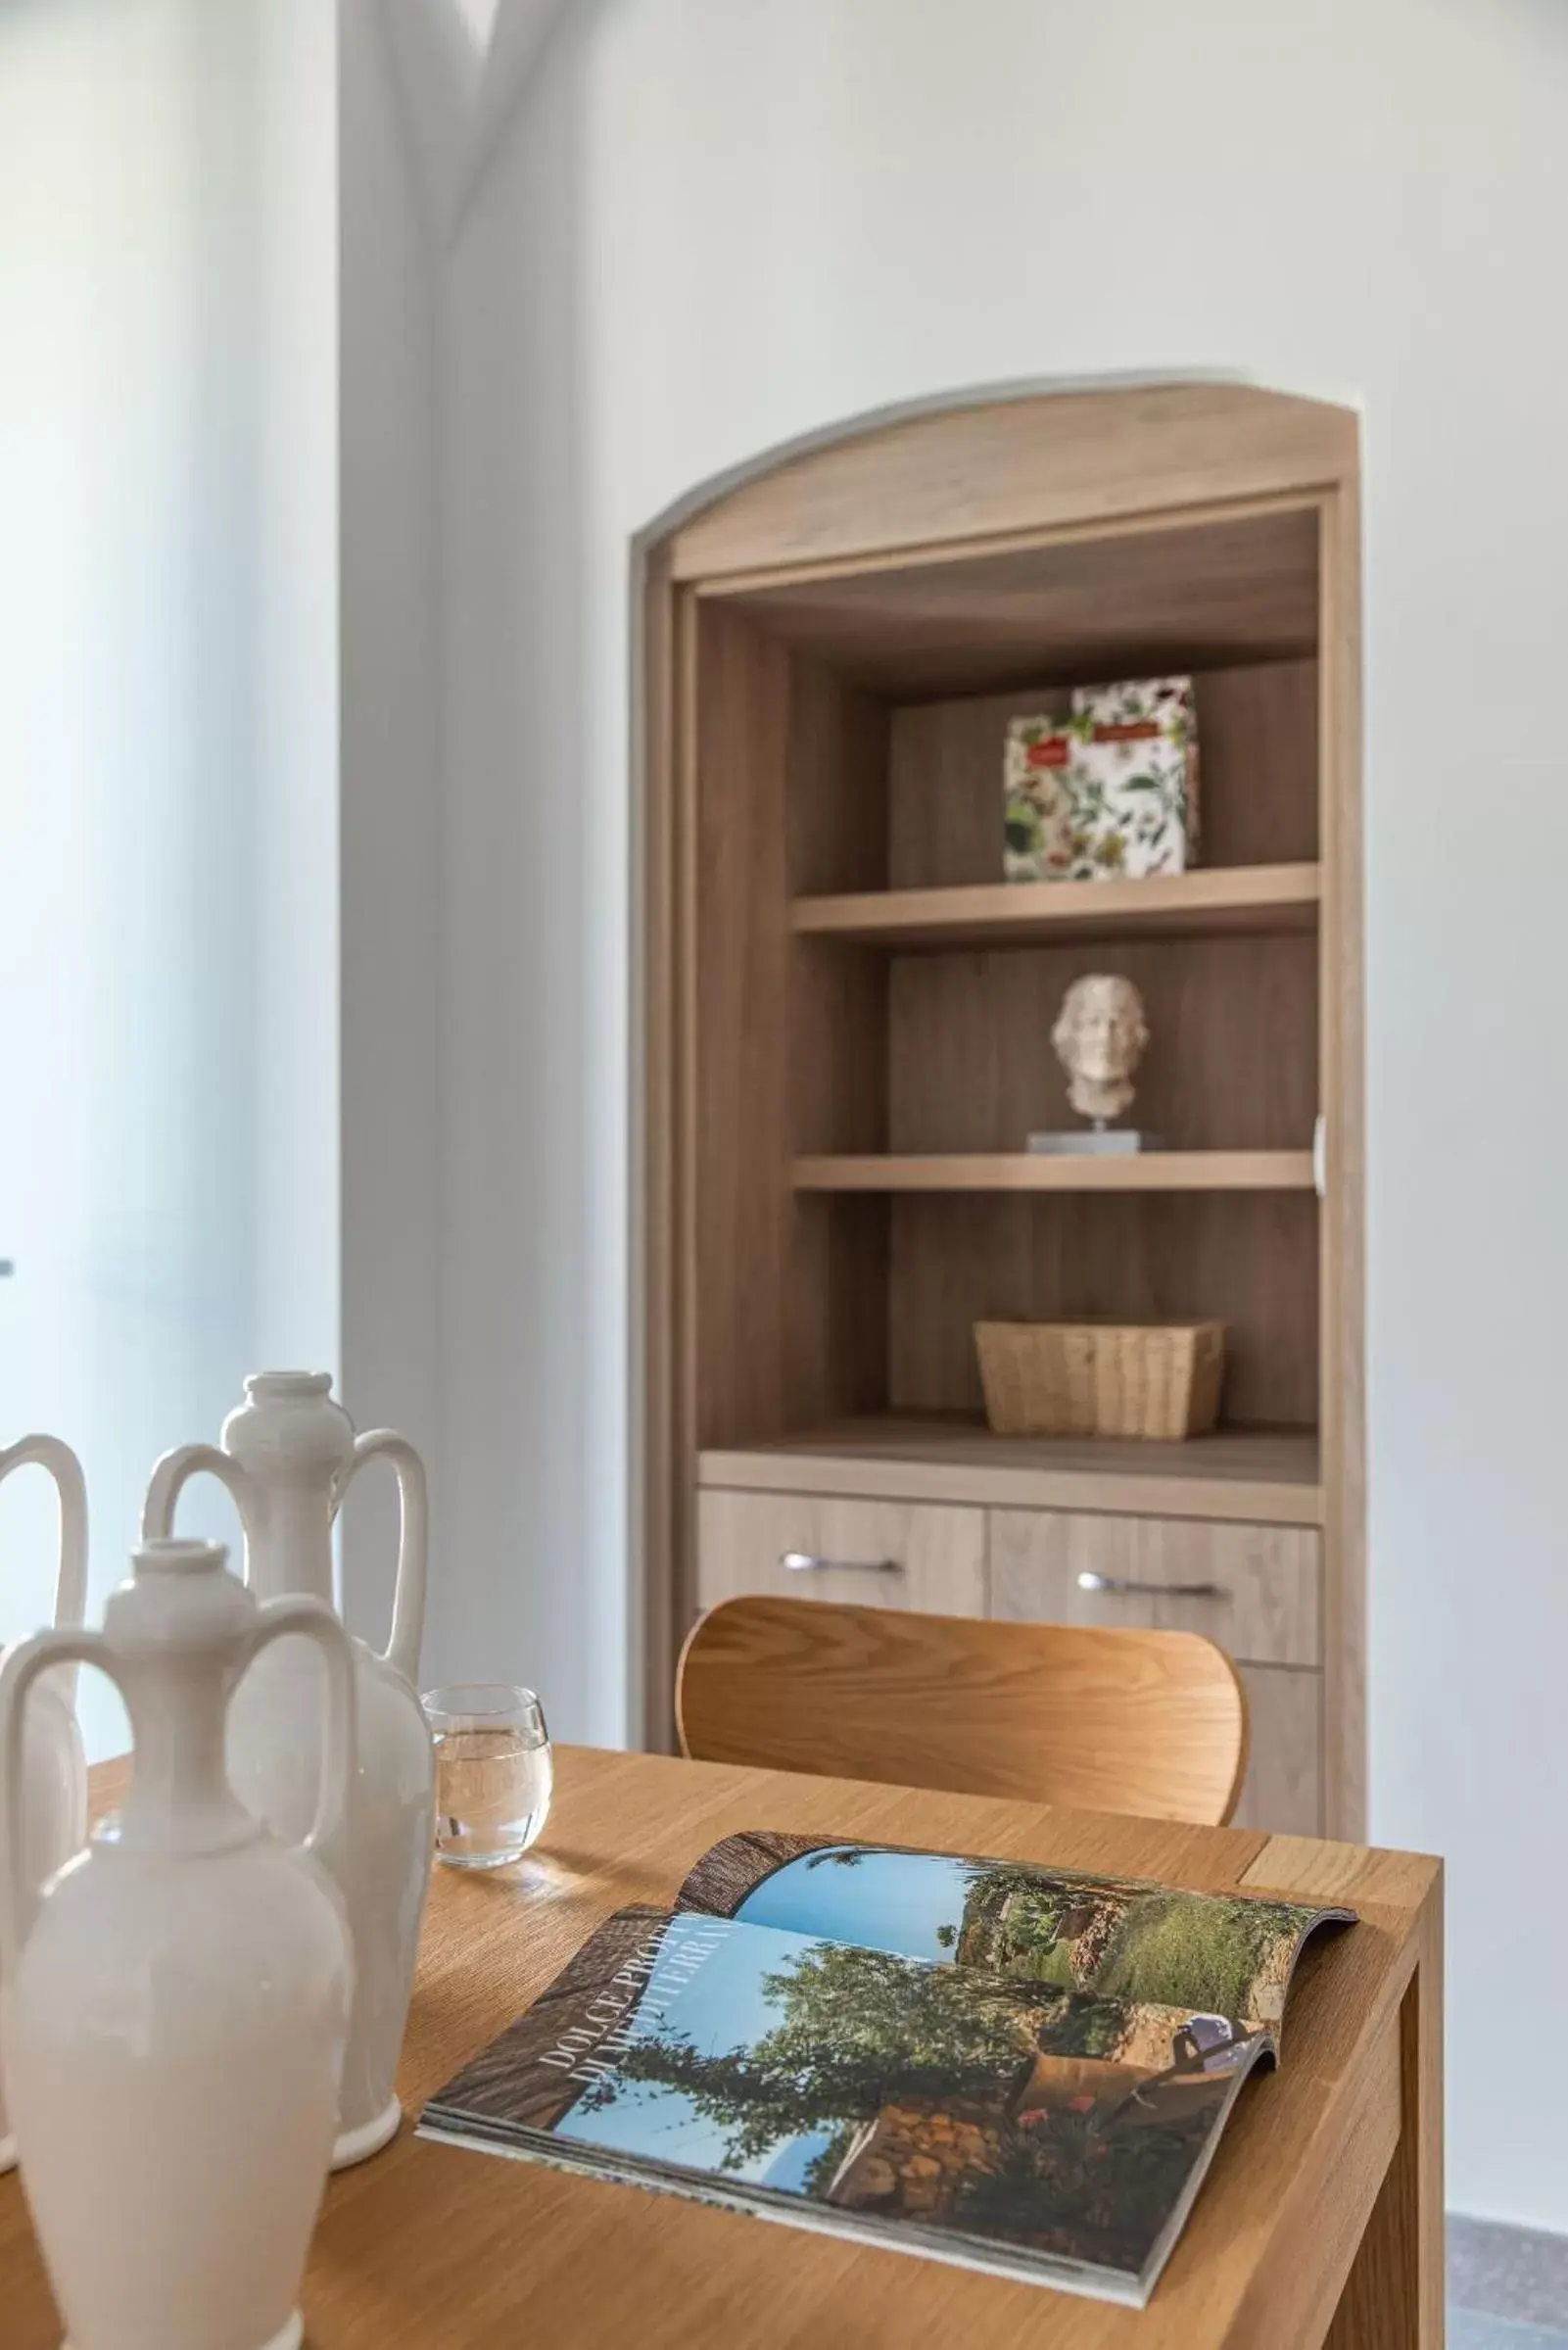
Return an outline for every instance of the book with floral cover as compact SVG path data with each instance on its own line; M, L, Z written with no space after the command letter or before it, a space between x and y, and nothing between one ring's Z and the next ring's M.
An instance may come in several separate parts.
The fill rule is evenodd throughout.
M799 2226L1143 2305L1175 2240L1243 2083L1258 2061L1275 2059L1289 1978L1306 1936L1345 1912L1059 1872L1040 1867L759 1832L726 1839L695 1864L671 1910L625 1909L604 1922L544 1995L428 2104L420 2128L428 2135L705 2199Z
M1019 715L1008 726L1004 763L1004 876L1011 881L1133 879L1180 873L1196 862L1199 807L1196 704L1191 677L1167 677L1074 689L1070 716Z

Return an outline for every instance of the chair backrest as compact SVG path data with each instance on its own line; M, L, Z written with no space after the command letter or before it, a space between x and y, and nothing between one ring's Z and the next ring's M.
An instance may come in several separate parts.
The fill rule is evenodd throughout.
M1195 1634L951 1618L811 1601L757 1597L723 1602L700 1619L687 1640L677 1671L677 1712L684 1751L692 1758L1216 1824L1230 1818L1246 1765L1248 1737L1246 1699L1233 1664L1217 1646Z

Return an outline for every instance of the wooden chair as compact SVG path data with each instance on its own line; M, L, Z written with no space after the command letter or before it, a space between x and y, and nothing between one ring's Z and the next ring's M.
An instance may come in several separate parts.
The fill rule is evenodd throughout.
M702 1617L687 1639L677 1670L677 1714L684 1751L693 1758L1212 1824L1224 1824L1233 1811L1248 1757L1248 1706L1236 1670L1222 1650L1197 1634L953 1618L811 1601L750 1596L723 1603Z

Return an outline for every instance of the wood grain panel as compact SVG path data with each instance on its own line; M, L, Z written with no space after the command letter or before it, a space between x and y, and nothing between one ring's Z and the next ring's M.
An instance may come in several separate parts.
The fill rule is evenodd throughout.
M1201 768L1201 863L1208 868L1313 859L1318 853L1320 833L1318 791L1320 668L1314 659L1212 672L1196 679Z
M1201 1633L1241 1661L1314 1667L1320 1663L1318 1536L1307 1528L1081 1512L994 1510L988 1519L991 1613L999 1619L1108 1625L1141 1625ZM1077 1582L1083 1572L1141 1587L1130 1593L1084 1591ZM1193 1598L1170 1589L1213 1585L1216 1595Z
M966 1415L880 1414L804 1428L766 1447L715 1450L698 1455L700 1484L742 1489L959 1502L1001 1508L1144 1513L1160 1518L1188 1516L1267 1525L1315 1526L1324 1514L1317 1441L1313 1432L1223 1429L1201 1438L1170 1443L1106 1439L999 1437Z
M1313 658L1203 671L1196 678L1201 773L1201 869L1313 861L1317 854L1318 664ZM889 885L894 888L928 888L999 883L1002 869L1003 757L1008 722L1022 713L1065 714L1071 702L1067 687L1039 684L1001 693L901 706L892 712L889 739Z
M632 1390L637 1397L629 1429L632 1483L638 1495L643 1569L631 1591L631 1619L637 1663L632 1696L634 1734L662 1748L673 1744L673 1676L680 1625L689 1611L689 1529L695 1510L689 1474L693 1452L689 1218L691 1166L685 1099L691 1076L688 964L693 938L684 915L689 829L686 821L690 763L683 738L683 704L693 596L673 590L662 556L647 564L635 646L643 722L633 734L632 852L642 873L641 956L634 964L634 1032L641 1049L632 1052L631 1104L634 1214L631 1232Z
M1245 1664L1240 1673L1248 1698L1252 1737L1250 1762L1234 1817L1238 1825L1313 1838L1322 1826L1322 1675L1316 1671Z
M790 1227L789 1277L781 1305L785 1336L785 1405L788 1428L809 1425L824 1417L880 1410L886 1400L889 1236L887 1202L875 1196L798 1198Z
M1324 2350L1441 2350L1445 2326L1445 2268L1442 1986L1442 1942L1432 1916L1439 1896L1434 1893L1419 1929L1420 1961L1402 2003L1399 2037L1401 2133L1324 2342Z
M813 874L807 841L825 839L831 861L819 873L863 878L882 833L883 740L864 701L725 610L703 611L695 648L695 962L689 1017L697 1033L691 1137L696 1326L694 1417L698 1444L764 1435L810 1418L872 1407L885 1389L886 1209L869 1202L836 1219L794 1200L789 1169L798 1140L832 1149L882 1149L885 1141L886 969L872 960L832 956L790 937L786 909L793 876Z
M885 885L888 807L889 712L883 700L854 687L833 664L795 655L789 662L790 694L786 758L788 775L787 844L789 887L793 893L879 888Z
M1069 681L1301 656L1314 651L1318 620L1315 509L1298 505L1200 521L1165 517L1159 527L975 551L954 560L875 567L785 583L715 584L735 605L776 636L884 695L903 697L982 690L1035 675Z
M1360 549L1359 496L1353 481L1327 502L1324 512L1320 796L1323 850L1330 896L1320 936L1322 1093L1326 1116L1326 1194L1323 1210L1322 1329L1325 1467L1334 1495L1327 1538L1326 1630L1336 1666L1327 1691L1328 1824L1341 1836L1363 1834L1366 1792L1366 1625L1365 1197Z
M1063 716L1070 710L1069 687L1038 684L1003 693L900 705L891 714L889 738L888 882L891 889L929 888L1000 883L1003 878L1003 771L1006 731L1011 718L1027 712Z
M790 1179L801 1192L1127 1194L1262 1192L1310 1192L1313 1186L1312 1156L1308 1149L1259 1151L1159 1151L1100 1157L1085 1154L958 1153L896 1156L887 1154L808 1156L794 1160Z
M790 1214L790 1269L781 1306L785 1336L785 1412L791 1427L824 1414L873 1409L886 1393L888 1229L885 1202L867 1197L839 1205L797 1198ZM790 663L790 731L787 735L787 882L797 890L826 882L873 882L886 870L886 709L818 663L795 654ZM886 966L879 957L828 954L810 940L796 940L790 956L790 1056L785 1074L794 1150L876 1152L886 1148ZM751 1078L758 1089L781 1083L781 1072L760 1059ZM745 791L745 776L707 777L714 791Z
M974 885L962 887L845 893L796 898L790 910L791 928L798 934L869 945L898 945L939 953L968 945L987 951L1009 944L1050 944L1084 936L1114 941L1164 935L1213 936L1225 934L1316 929L1321 870L1312 863L1274 866L1209 868L1125 882L1115 881Z
M1229 1324L1222 1416L1239 1425L1314 1428L1318 1411L1317 1202L1311 1194L1237 1193L1176 1196L900 1196L891 1202L889 1404L894 1410L978 1412L983 1408L972 1328L977 1319L1222 1319Z
M1163 1818L1220 1820L1230 1815L1246 1751L1246 1709L1232 1665L1212 1643L1179 1633L1029 1625L894 1611L869 1605L824 1606L791 1596L738 1599L703 1617L689 1639L679 1669L677 1706L685 1751L707 1759L992 1795L1020 1795Z
M676 578L696 579L942 546L996 534L1097 522L1314 488L1354 475L1357 422L1353 411L1245 386L1185 384L1028 396L961 407L877 425L780 462L720 498L672 533L667 545Z
M1108 969L1133 982L1143 997L1150 1031L1134 1102L1121 1121L1156 1136L1171 1152L1309 1149L1318 1103L1317 959L1315 938L1293 935L1063 944L994 954L898 955L890 959L888 1005L888 1150L903 1154L1022 1151L1031 1130L1081 1132L1087 1124L1069 1104L1066 1076L1050 1039L1068 990L1081 976Z
M787 751L790 703L789 655L731 612L704 610L695 650L695 974L694 1183L696 1441L702 1445L788 1424L784 1321L793 1204L788 1175L792 1139L788 1089L790 940L786 924Z
M1337 1884L1363 1912L1362 1926L1309 1945L1290 1995L1285 2065L1247 2084L1159 2291L1145 2313L756 2224L741 2216L419 2140L408 2124L381 2156L330 2182L303 2291L310 2350L482 2350L534 2335L585 2350L704 2350L734 2343L736 2311L744 2311L747 2350L795 2350L808 2341L905 2350L1318 2350L1343 2290L1354 2330L1332 2336L1334 2350L1406 2350L1411 2310L1421 2350L1442 2344L1442 1933L1440 1865L1414 1856L1369 1852ZM604 1917L631 1902L668 1903L693 1861L719 1837L758 1827L998 1856L1210 1890L1321 1894L1313 1847L1296 1840L794 1775L775 1775L558 1747L555 1802L543 1842L520 1868L482 1878L436 1870L398 2088L410 2115L535 1998ZM7 2350L57 2350L61 2328L28 2223L20 2177L0 2179L0 2253ZM1363 2240L1376 2278L1357 2277Z
M1356 1846L1333 1841L1275 1833L1248 1867L1241 1882L1251 1892L1265 1894L1291 1887L1295 1895L1324 1905L1339 1904L1358 1907L1412 1906L1420 1903L1422 1887L1431 1885L1431 1872L1443 1865L1429 1856L1406 1851Z
M814 940L796 940L790 962L789 983L791 1012L787 1073L790 1108L789 1129L797 1151L812 1154L883 1154L888 1146L888 1038L889 968L886 958L837 953ZM777 1082L779 1074L757 1066L756 1083Z
M859 1603L880 1608L916 1609L942 1615L983 1615L986 1611L985 1518L979 1510L774 1494L706 1490L699 1497L698 1597L703 1608L736 1597L758 1595ZM835 1560L838 1566L805 1572L784 1568L780 1561L790 1554Z
M789 1424L875 1406L885 1396L888 1233L886 1203L869 1198L841 1204L796 1199L788 1217L788 1273L781 1305L784 1335L784 1407ZM795 939L788 958L787 1063L783 1069L759 1052L750 1077L757 1093L787 1088L789 1129L796 1151L878 1152L886 1148L887 1056L887 968L882 958L835 955L813 941ZM886 719L884 710L819 664L797 656L789 662L789 723L786 761L786 860L790 887L874 880L885 870ZM714 789L744 789L743 775L713 779ZM759 1114L766 1125L771 1107L759 1100Z

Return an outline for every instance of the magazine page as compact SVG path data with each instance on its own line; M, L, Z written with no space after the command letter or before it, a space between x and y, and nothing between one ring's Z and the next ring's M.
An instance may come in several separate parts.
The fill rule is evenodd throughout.
M687 1912L628 1909L607 1920L539 2001L425 2107L422 2134L701 2197L807 2226L1141 2303L1173 2238L1243 2077L1271 2044L1266 2036L1239 2037L1225 2019L932 1964L840 1942Z
M1151 1883L1100 1878L1024 1863L970 1858L763 1831L725 1838L696 1863L677 1895L679 1907L1055 1985L1062 1989L1223 2014L1246 2032L1279 2028L1297 1956L1307 1934L1326 1921L1354 1922L1351 1910L1313 1908L1261 1897L1192 1893Z

